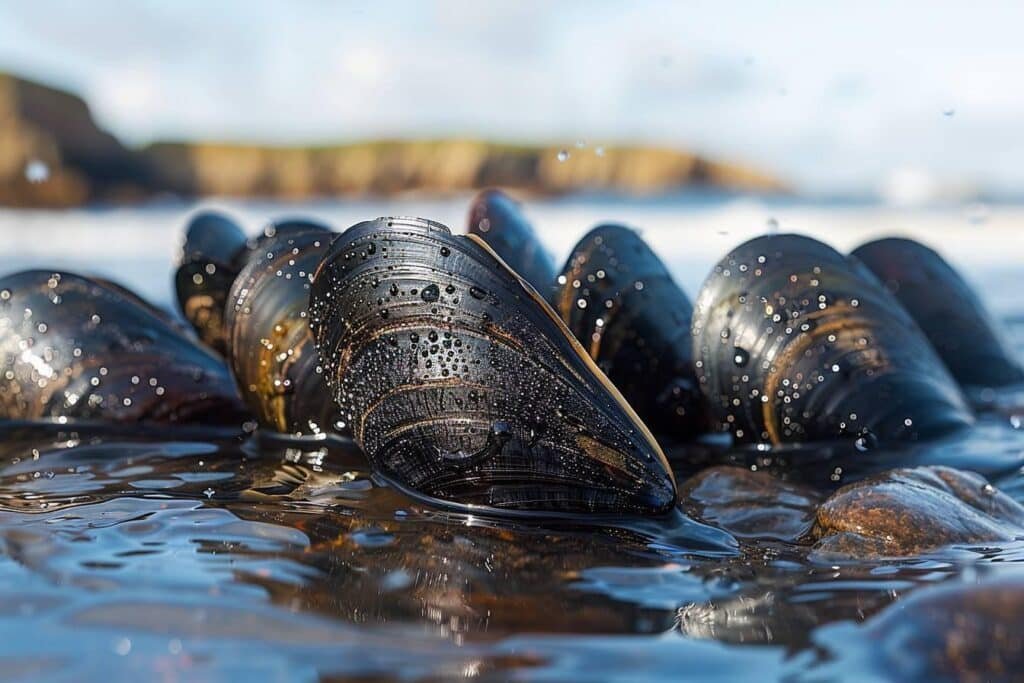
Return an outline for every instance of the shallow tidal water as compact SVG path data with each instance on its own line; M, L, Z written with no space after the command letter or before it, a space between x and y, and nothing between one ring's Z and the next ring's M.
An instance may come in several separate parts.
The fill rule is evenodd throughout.
M905 559L860 561L815 555L807 545L765 536L744 538L732 550L715 545L710 531L679 517L655 523L626 520L590 525L498 521L438 509L375 480L358 450L344 440L302 441L224 430L177 427L158 431L105 425L0 423L0 678L19 680L374 680L378 679L671 680L689 676L707 680L843 680L928 679L956 676L935 652L948 653L949 640L927 641L930 614L917 602L964 586L1013 585L1024 594L1024 541L946 548ZM891 465L940 463L980 470L999 490L1024 503L1024 432L1015 414L1024 392L983 397L994 408L971 433L902 454L874 453L862 459L863 472ZM837 476L834 455L825 448L776 453L733 451L714 443L667 448L680 485L703 465L724 462L789 472L825 491L864 473L848 466ZM982 286L982 295L996 300L1019 351L1024 351L1024 305ZM124 253L111 257L106 274L128 273L127 280L150 278ZM711 260L745 236L733 233ZM7 229L19 219L12 213L0 217ZM1005 252L994 271L1007 273ZM968 264L984 274L985 260ZM1020 628L1020 616L1004 627Z

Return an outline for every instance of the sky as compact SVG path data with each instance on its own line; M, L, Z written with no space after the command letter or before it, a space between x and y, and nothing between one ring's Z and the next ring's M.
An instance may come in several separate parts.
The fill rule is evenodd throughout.
M474 136L514 141L593 146L627 142L669 145L757 165L809 193L909 192L926 187L1024 193L1024 2L656 2L439 0L434 2L291 0L279 2L0 0L0 69L77 91L87 99L100 123L132 145L165 138L291 143L326 143L380 137Z

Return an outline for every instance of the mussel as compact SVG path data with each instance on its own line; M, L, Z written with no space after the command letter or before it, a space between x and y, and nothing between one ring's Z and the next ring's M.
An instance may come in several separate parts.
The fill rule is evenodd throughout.
M589 232L574 248L558 280L560 286L553 298L553 305L567 326L643 420L656 434L677 437L691 437L706 430L708 420L694 370L690 332L693 305L673 280L665 266L635 231L619 225L602 225Z
M119 286L65 272L27 271L0 278L0 361L4 370L0 394L0 416L9 419L73 418L130 421L189 421L241 425L247 414L229 372L221 360L172 325L150 305Z
M700 384L722 429L731 431L737 440L779 443L850 437L867 449L879 442L899 442L938 435L970 424L973 418L956 383L909 314L861 263L846 258L823 243L796 234L759 237L740 245L716 265L698 296L693 325L694 351Z
M468 223L468 233L479 237L510 267L539 292L547 294L555 279L556 269L553 259L540 242L531 225L526 218L520 204L500 190L491 189L480 192L471 205Z
M870 269L912 316L957 381L965 386L994 387L1024 382L1024 370L994 319L971 288L955 270L935 251L913 240L896 238L890 238L869 242L851 253Z
M675 505L675 483L664 456L651 434L535 290L509 268L478 237L453 237L446 226L419 218L382 218L355 225L333 241L315 276L310 300L310 322L329 388L378 475L411 492L457 505L486 506L504 511L567 512L665 513Z
M226 333L224 327L224 311L228 293L234 280L244 263L244 256L249 248L245 234L240 226L227 216L215 211L203 211L194 216L188 224L179 262L174 278L178 304L183 315L192 326L201 340L222 355L226 352Z
M283 433L316 434L344 429L322 377L308 322L307 312L310 286L314 272L334 235L324 226L311 223L284 223L271 234L266 231L233 284L226 311L228 358L244 398L262 425Z

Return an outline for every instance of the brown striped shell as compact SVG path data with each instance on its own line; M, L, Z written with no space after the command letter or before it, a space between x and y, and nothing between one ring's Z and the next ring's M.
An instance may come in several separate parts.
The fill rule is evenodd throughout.
M935 435L969 424L973 419L956 384L912 318L863 265L810 238L792 235L758 237L739 246L717 264L698 296L693 323L694 352L700 384L721 427L742 441L763 441L775 444L837 438L848 435L867 447L878 441L905 441Z
M226 312L228 358L244 398L262 425L283 433L316 434L344 429L322 377L308 322L309 291L314 272L334 235L325 227L309 225L304 228L282 230L260 241L232 286Z
M224 310L229 290L244 261L248 248L244 232L236 222L219 212L204 211L195 215L186 227L185 239L174 279L178 305L183 315L195 330L200 340L222 355L226 352L226 332L224 328Z
M418 218L383 218L355 225L335 240L316 273L311 296L311 325L332 394L354 431L354 436L380 474L420 494L454 503L527 511L661 513L674 506L675 484L662 452L645 427L540 297L478 238L453 236L445 226Z

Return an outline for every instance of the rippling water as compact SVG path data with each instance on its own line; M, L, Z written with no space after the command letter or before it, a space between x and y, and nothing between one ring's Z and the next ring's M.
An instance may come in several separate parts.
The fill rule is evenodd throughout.
M374 481L357 449L342 441L292 441L179 428L162 433L84 424L25 425L0 423L0 675L4 679L106 680L308 680L350 678L595 680L785 678L813 680L925 676L928 653L907 642L907 629L920 628L910 598L948 586L1023 578L1024 543L955 548L901 561L836 563L816 558L800 545L764 539L745 539L737 553L725 556L700 542L700 532L686 525L575 528L506 524L435 510ZM646 236L667 257L691 295L715 259L730 246L763 229L767 215L827 238L842 248L891 229L876 223L905 221L909 231L934 243L981 285L981 292L1010 323L1019 348L1024 337L1019 293L1003 291L1021 254L1015 223L1024 211L994 209L986 225L971 223L955 210L901 213L879 209L732 204L685 206L570 202L539 205L533 212L552 248L562 254L591 222L607 215L650 227ZM173 246L186 209L174 208L58 213L0 212L0 230L21 248L7 259L9 269L32 265L101 270L166 303ZM969 435L942 442L914 456L916 462L956 463L983 471L1003 490L1024 501L1024 434L996 413ZM461 226L463 203L306 206L338 226L381 213L422 213ZM288 207L245 205L238 212L251 217L289 213ZM691 451L671 453L680 482L692 472ZM806 479L815 479L815 457L806 457ZM1018 403L1019 396L995 396L988 401Z

